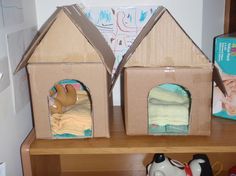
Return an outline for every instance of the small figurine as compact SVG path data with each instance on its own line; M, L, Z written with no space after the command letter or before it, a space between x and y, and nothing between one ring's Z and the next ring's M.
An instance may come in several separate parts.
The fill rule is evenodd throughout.
M188 163L184 164L178 161L171 159L167 157L166 158L164 154L156 154L154 155L154 159L147 167L147 176L213 176L213 174L211 166L208 158L207 155L203 154L197 154L193 155L193 159Z

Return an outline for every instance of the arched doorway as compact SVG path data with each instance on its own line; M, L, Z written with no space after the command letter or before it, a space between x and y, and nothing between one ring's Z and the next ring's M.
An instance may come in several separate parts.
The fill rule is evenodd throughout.
M152 135L168 135L188 134L189 130L189 121L191 105L191 96L190 92L181 85L173 84L162 84L156 86L150 90L148 97L148 133Z
M92 101L90 93L88 88L81 82L77 80L69 79L65 79L67 80L62 80L54 84L49 91L48 101L49 107L49 117L51 130L53 138L88 138L93 136L93 129L92 106Z

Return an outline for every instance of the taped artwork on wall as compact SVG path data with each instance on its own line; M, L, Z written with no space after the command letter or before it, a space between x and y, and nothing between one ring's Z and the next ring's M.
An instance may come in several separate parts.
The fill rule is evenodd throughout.
M157 8L157 6L135 6L131 7L88 7L90 8L85 7L84 11L86 15L96 26L103 35L116 56L116 60L114 65L113 72L114 73L117 67L123 56L131 45L134 40L150 18Z

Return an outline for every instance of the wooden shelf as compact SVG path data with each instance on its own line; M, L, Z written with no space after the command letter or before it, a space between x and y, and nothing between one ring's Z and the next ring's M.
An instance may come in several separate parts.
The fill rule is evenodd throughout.
M232 153L236 152L236 135L234 135L236 130L236 121L222 119L213 117L212 122L212 132L211 136L126 136L122 120L121 111L119 107L114 107L114 116L111 120L111 138L80 139L60 140L41 140L37 139L31 144L30 151L30 155L52 155L75 154L121 154L144 153L154 153L158 152L169 153L199 153L203 152L208 153Z
M127 171L119 172L116 171L112 172L79 172L73 173L69 172L65 173L63 173L59 176L146 176L145 172L143 171ZM222 172L219 176L226 176L228 175L227 172Z
M110 176L145 176L145 167L152 159L154 153L165 153L171 158L177 159L181 162L186 162L191 159L193 153L207 153L212 163L220 161L223 166L223 171L219 176L223 176L227 175L227 170L235 165L236 149L236 121L212 117L212 132L211 136L127 136L125 133L120 107L114 107L114 116L111 120L111 138L78 139L68 140L45 140L35 139L35 133L33 129L22 145L21 150L24 174L26 176L35 176L39 175L50 176L75 176L79 175L88 176L98 176L103 175Z
M138 176L145 176L145 171L112 171L108 172L71 172L61 173L61 176L82 176L80 175L85 176L135 176L133 175Z

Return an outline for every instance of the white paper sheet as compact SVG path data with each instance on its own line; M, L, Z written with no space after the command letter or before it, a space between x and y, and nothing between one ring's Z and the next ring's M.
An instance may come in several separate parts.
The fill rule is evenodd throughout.
M22 4L22 0L1 0L0 3L0 4L2 11L2 17L3 25L6 26L14 25L19 24L24 22L23 8Z
M0 176L6 176L6 163L0 162Z
M29 28L12 33L8 34L7 37L8 56L10 62L11 72L13 73L21 60L23 55L28 47L33 38L36 33L36 27L32 27L30 28Z
M26 29L22 30L7 35L8 54L8 58L10 63L10 71L12 75L13 94L14 100L13 100L15 107L15 111L16 113L21 110L24 106L28 104L29 100L29 93L27 75L25 68L14 75L13 74L19 62L21 61L22 57L31 41L36 33L36 27Z
M2 2L2 0L0 0L0 29L4 27L3 16Z
M0 93L4 90L10 85L9 70L8 59L6 58L0 58Z

